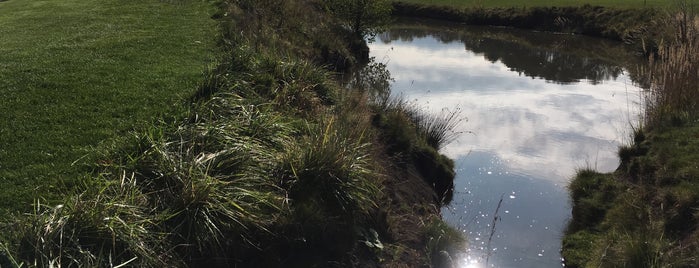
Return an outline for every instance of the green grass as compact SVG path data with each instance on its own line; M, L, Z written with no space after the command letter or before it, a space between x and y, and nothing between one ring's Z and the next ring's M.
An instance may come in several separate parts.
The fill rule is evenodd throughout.
M699 206L699 152L699 124L697 110L697 89L699 85L697 56L699 52L696 48L699 38L697 27L699 19L689 5L678 9L676 15L660 20L669 36L662 44L644 71L652 85L646 94L642 126L634 128L633 144L620 148L621 166L612 174L601 174L586 170L580 172L570 185L573 208L573 216L563 242L563 252L568 267L698 267L699 261L696 257L699 253L699 214L696 210Z
M126 263L140 267L166 266L219 267L239 266L270 267L314 267L303 263L345 261L357 243L356 228L362 228L381 195L379 179L368 142L374 140L367 129L371 126L365 114L360 124L345 124L350 113L336 115L335 94L341 87L333 81L329 71L310 62L296 57L290 45L284 45L280 38L265 30L275 27L263 15L249 21L242 15L228 19L233 30L245 23L256 24L256 31L266 33L260 39L274 46L274 50L255 51L256 44L245 38L249 34L237 33L223 45L230 54L222 58L221 65L209 72L198 91L188 94L192 103L179 103L187 109L186 113L173 114L174 120L163 120L104 143L92 153L94 173L80 182L62 201L61 206L50 205L38 207L34 213L17 216L0 223L0 248L7 247L10 255L25 263L53 263L78 266L109 266ZM230 12L261 10L255 1L248 10L237 10L238 6L231 2ZM323 250L305 250L316 246Z
M101 141L119 136L138 125L149 122L158 116L181 108L183 99L191 94L202 79L202 73L215 55L217 29L215 21L210 18L216 8L207 1L110 0L18 1L0 2L0 112L0 189L0 209L11 210L27 207L36 196L50 194L55 186L64 183L69 184L83 172L73 164Z
M662 8L671 7L674 2L667 0L525 0L440 0L400 0L403 2L423 4L452 6L461 8L476 7L494 8L497 7L542 7L557 6L561 7L570 6L581 6L585 4L621 8L638 8L655 7ZM692 2L697 3L697 0L691 0Z
M637 140L632 154L628 155L622 167L613 174L602 174L589 170L581 170L570 186L573 203L573 217L563 241L563 253L568 267L696 267L699 263L695 257L699 251L699 214L695 213L699 202L699 185L697 181L699 170L696 164L699 160L699 142L695 142L699 131L697 122L687 121L677 126L657 126L647 134L645 140Z
M424 221L440 217L428 180L439 174L451 184L454 163L428 144L426 136L442 137L434 142L446 141L445 136L427 129L439 130L436 125L402 122L415 145L412 158L389 157L380 136L382 131L371 123L378 110L359 90L345 90L329 70L357 62L349 51L351 37L316 0L227 0L219 5L220 27L208 19L214 6L189 2L128 2L99 4L34 2L22 6L13 1L16 11L30 8L31 22L44 17L59 18L27 35L15 33L6 42L13 56L7 76L26 76L4 81L7 95L30 92L15 99L6 116L10 126L21 124L20 112L40 119L26 119L37 132L24 131L22 137L2 136L9 149L2 155L13 168L2 169L6 184L21 182L6 188L19 198L5 200L21 204L35 198L33 210L16 207L10 217L0 217L0 265L20 266L139 267L294 267L399 266L428 262ZM432 235L433 249L446 248L454 238L443 224ZM414 251L407 259L384 260L383 246ZM205 68L214 50L215 30L221 30L220 51L225 51L214 68ZM9 152L31 147L35 152L26 159ZM53 150L44 162L36 158L48 148ZM6 28L19 32L27 20ZM201 19L199 24L187 20L184 14ZM25 58L30 70L22 73ZM4 16L8 22L22 17ZM70 164L84 155L75 168ZM405 223L388 219L412 219ZM383 186L401 184L400 189ZM31 41L45 37L49 42ZM33 146L34 139L45 143Z

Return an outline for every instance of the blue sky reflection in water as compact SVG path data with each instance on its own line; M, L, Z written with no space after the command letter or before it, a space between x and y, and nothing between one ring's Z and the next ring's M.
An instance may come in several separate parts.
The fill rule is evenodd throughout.
M588 38L487 28L467 28L463 26L439 27L400 24L370 43L371 56L386 64L394 80L391 93L415 102L427 111L438 113L444 109L459 109L466 118L459 130L465 133L441 151L456 161L457 174L455 199L450 206L443 209L443 217L451 224L466 232L470 243L467 255L459 257L463 267L483 267L488 257L488 267L561 267L560 238L571 213L566 187L577 168L591 167L610 172L618 166L617 147L628 139L630 124L637 121L639 88L633 84L624 68L635 68L631 62L624 67L612 63L622 49L616 44ZM502 195L503 199L493 238L488 242L495 211ZM577 46L588 52L574 53L567 50ZM613 51L611 56L600 55L600 51Z

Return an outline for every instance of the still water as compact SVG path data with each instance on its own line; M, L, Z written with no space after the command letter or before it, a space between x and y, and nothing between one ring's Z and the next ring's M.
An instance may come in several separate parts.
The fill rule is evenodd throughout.
M397 23L370 44L371 55L378 62L385 63L393 78L392 94L414 102L429 112L437 114L458 109L464 119L457 129L461 134L441 151L455 160L457 172L454 200L442 212L446 221L467 234L469 245L464 255L456 257L461 267L562 267L560 248L562 234L571 215L566 187L577 169L589 167L602 171L612 171L618 166L617 147L628 140L630 126L637 121L640 89L633 82L629 70L636 70L637 59L619 44L602 40L569 35L561 35L482 27L472 27L412 21Z

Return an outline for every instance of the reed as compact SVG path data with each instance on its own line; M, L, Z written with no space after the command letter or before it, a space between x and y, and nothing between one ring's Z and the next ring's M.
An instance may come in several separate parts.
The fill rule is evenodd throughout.
M645 118L647 125L656 125L665 120L676 121L696 116L697 106L699 99L699 19L693 9L692 5L685 1L678 1L679 10L674 14L667 15L666 24L669 32L675 33L672 39L664 41L659 48L657 55L650 58L650 62L647 73L652 86L646 96Z

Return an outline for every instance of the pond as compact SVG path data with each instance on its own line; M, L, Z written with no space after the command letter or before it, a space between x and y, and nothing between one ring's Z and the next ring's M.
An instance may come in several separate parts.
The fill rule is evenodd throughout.
M532 32L490 27L477 27L415 20L398 22L368 45L375 62L385 63L394 80L391 94L416 103L427 112L438 114L457 111L464 119L456 129L460 134L441 151L455 160L457 172L453 202L442 210L445 221L467 234L469 245L464 255L457 257L460 267L561 267L561 238L572 212L566 186L579 168L592 168L605 172L614 170L618 166L617 147L629 141L631 127L638 124L640 88L634 83L633 77L640 60L618 43L579 36Z

